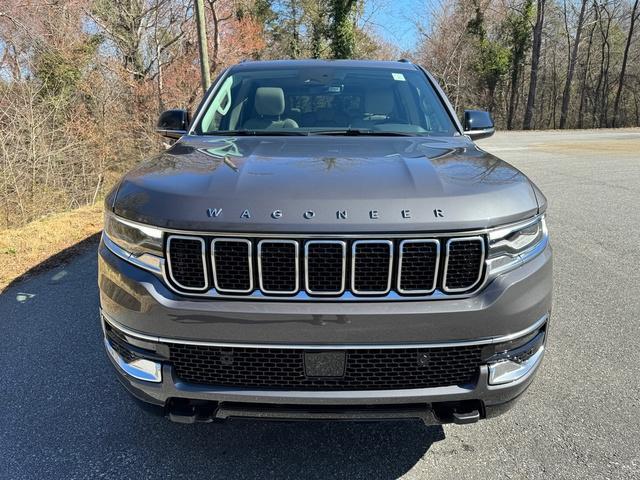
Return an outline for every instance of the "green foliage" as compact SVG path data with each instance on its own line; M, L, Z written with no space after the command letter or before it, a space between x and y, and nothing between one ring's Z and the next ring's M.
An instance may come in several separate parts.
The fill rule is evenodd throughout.
M473 67L478 76L478 83L487 90L488 96L488 106L491 110L493 108L495 90L498 83L509 70L511 58L509 49L503 45L499 40L490 39L487 34L485 23L484 14L479 3L475 3L475 15L467 24L467 32L474 43L473 44L476 54Z
M39 54L36 59L34 72L36 77L43 83L43 92L53 96L59 96L67 93L73 90L81 78L82 74L79 67L68 58L65 58L58 50L48 50Z
M263 52L263 58L339 58L374 57L378 54L382 44L370 30L366 31L358 26L358 14L364 11L364 0L245 0L242 14L247 15L247 5L251 5L253 10L260 9L268 13L263 24L268 47ZM268 9L260 7L261 4L268 5Z
M267 28L273 25L277 20L277 14L274 12L272 4L273 4L272 0L254 0L245 5L238 5L236 12L236 19L241 20L246 16L254 19L263 25Z
M475 66L476 71L480 74L484 82L492 92L497 84L508 71L510 62L510 52L508 48L502 45L498 41L494 41L484 38L479 41L478 46L478 50L479 54Z
M97 49L103 38L98 35L87 36L86 41L67 50L41 47L40 51L35 55L33 74L42 84L42 94L58 97L66 97L73 93L83 76L83 70L95 55Z
M505 23L511 45L511 63L515 66L520 66L524 59L526 53L531 46L532 34L532 26L534 14L534 9L533 0L526 0L522 6L522 11L511 11L507 17Z
M353 17L356 0L330 0L331 20L331 42L333 58L339 59L342 58L352 58L354 53L355 43L355 27Z

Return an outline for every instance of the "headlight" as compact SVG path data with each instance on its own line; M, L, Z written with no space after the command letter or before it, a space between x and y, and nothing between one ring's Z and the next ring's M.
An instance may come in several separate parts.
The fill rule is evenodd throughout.
M108 248L121 257L137 265L155 272L161 272L162 256L162 231L156 228L128 221L118 217L109 211L105 213L104 226L105 242Z
M489 251L488 258L491 273L495 274L502 273L534 257L544 248L548 239L548 233L544 214L532 220L503 228L494 229L489 232Z

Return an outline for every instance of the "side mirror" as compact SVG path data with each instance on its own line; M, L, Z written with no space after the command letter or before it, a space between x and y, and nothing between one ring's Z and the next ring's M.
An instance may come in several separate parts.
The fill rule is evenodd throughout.
M184 110L176 109L164 111L159 117L155 131L164 137L177 139L186 134L190 121L188 112Z
M493 120L489 112L480 110L465 110L464 115L464 123L463 121L464 134L469 136L473 140L478 140L492 136L495 132Z

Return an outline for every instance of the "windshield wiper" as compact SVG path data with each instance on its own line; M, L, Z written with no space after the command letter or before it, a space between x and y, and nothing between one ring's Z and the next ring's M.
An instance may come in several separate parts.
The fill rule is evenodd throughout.
M239 129L237 130L228 130L214 131L203 133L203 135L228 136L305 136L309 134L305 131L293 131L271 130L255 130Z
M409 133L389 131L381 131L366 129L358 129L349 128L345 129L327 130L322 130L309 132L310 135L326 135L349 136L415 136L415 134Z

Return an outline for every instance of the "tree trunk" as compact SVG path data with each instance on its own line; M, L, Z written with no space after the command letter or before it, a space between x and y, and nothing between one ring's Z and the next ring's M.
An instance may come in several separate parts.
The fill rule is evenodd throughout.
M290 47L290 54L291 58L296 59L300 56L300 40L298 20L298 6L296 0L292 0L290 3L290 8L292 23L292 33Z
M207 90L210 84L210 75L208 51L208 44L206 30L206 22L203 3L202 0L195 0L195 9L198 40L200 62L201 78L201 85L204 93Z
M614 103L612 127L618 126L619 116L619 109L621 96L624 84L624 80L628 59L629 50L631 45L636 17L636 13L638 6L639 0L635 0L632 10L628 35L623 56L623 59L620 76L619 77L618 86Z
M573 46L567 71L567 75L563 93L560 120L560 129L566 128L567 116L569 108L571 93L571 86L574 74L577 58L584 19L585 15L587 0L582 0L581 10L578 18L578 22Z
M547 0L537 0L537 4L536 23L534 29L531 62L531 71L529 85L529 89L523 125L523 129L528 130L532 128L535 108L535 100L537 87L538 75L544 19L545 4Z
M608 16L606 33L603 31L603 59L604 57L604 52L606 49L606 58L603 64L603 73L602 92L601 96L602 102L599 125L602 128L606 127L608 123L607 116L608 116L609 84L609 71L611 60L611 48L609 39L610 35L610 28L612 20L612 14L605 9Z
M580 129L584 128L584 113L587 99L586 95L587 89L587 84L589 76L589 72L591 64L591 52L595 27L595 23L591 29L589 36L589 40L588 44L586 61L585 63L584 72L580 94L579 110L578 115L578 128Z
M516 107L516 100L518 89L517 85L519 76L519 65L512 65L510 94L507 115L507 130L513 130L513 118L515 113Z

